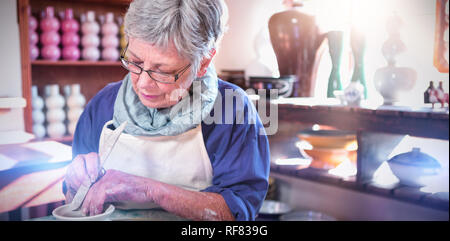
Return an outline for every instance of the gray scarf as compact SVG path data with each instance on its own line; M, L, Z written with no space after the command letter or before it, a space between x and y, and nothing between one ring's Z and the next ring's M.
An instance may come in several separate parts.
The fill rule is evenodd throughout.
M213 108L218 92L218 81L216 72L212 64L208 68L206 73L203 77L193 80L193 93L186 95L176 104L170 107L161 109L147 107L142 104L138 96L133 89L129 73L124 79L122 85L118 92L114 106L113 123L116 128L126 120L128 123L124 130L125 133L137 136L175 136L197 127L210 113Z

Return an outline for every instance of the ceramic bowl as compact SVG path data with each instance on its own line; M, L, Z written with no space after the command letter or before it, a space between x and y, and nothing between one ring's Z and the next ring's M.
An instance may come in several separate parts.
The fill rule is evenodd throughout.
M304 152L313 159L312 165L313 167L315 162L324 164L328 167L330 168L334 168L336 167L343 162L349 158L351 162L356 163L356 150L350 151L348 151L344 149L339 149L319 148L315 148L310 150L304 149Z
M354 150L356 149L356 135L353 131L331 130L305 130L300 132L297 136L301 140L307 141L309 143L315 148L341 149Z
M395 156L388 161L389 166L394 175L399 179L400 183L408 186L417 187L421 187L426 186L429 181L440 172L441 166L437 160L429 155L421 152L419 148L412 148L414 149L410 152L403 153Z
M80 211L82 210L72 211L69 203L65 205L61 206L53 210L52 214L57 220L66 221L101 221L108 220L108 217L114 212L115 208L112 204L109 204L105 211L105 212L102 213L97 215L91 216L86 216Z

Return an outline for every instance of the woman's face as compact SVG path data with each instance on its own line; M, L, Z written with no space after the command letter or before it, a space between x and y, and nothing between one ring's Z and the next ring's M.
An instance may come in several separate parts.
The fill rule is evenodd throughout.
M193 80L191 76L191 67L189 67L179 78L174 84L168 84L157 82L150 77L147 73L143 72L139 75L131 73L131 79L133 88L142 103L146 106L152 108L165 108L175 105L187 91L179 91L182 90L187 90L191 85ZM136 63L145 70L150 70L169 74L173 75L180 72L185 67L189 65L189 61L186 59L178 55L177 51L173 43L171 41L167 49L161 49L154 45L136 38L130 38L128 48L126 52L129 61Z

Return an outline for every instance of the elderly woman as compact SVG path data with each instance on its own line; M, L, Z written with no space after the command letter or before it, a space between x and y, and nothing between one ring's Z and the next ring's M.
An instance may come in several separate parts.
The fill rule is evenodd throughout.
M122 64L129 72L122 81L110 83L89 102L79 120L73 142L73 160L67 171L64 188L67 202L71 202L80 185L87 180L94 182L82 204L82 211L89 216L101 213L106 203L114 203L116 207L125 209L158 207L182 217L193 220L254 220L267 192L269 169L269 150L267 138L260 120L256 115L255 121L250 121L248 113L256 113L255 108L243 90L218 78L211 61L216 52L217 44L224 31L227 9L223 0L193 0L189 1L173 0L135 0L130 5L125 17L125 29L129 42L121 57ZM126 121L127 124L104 165L105 173L100 172L99 150L112 131ZM186 100L195 99L195 92L200 90L199 109ZM229 103L225 97L227 91L232 91L234 100ZM176 110L182 110L182 114L171 114ZM212 116L218 121L205 121ZM191 120L197 117L202 119L197 122ZM239 116L243 116L245 120L239 120ZM225 116L228 110L231 116Z

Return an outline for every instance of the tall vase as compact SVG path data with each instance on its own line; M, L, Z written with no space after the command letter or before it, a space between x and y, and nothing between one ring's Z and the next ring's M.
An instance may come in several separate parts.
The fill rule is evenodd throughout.
M61 55L61 52L58 46L60 42L60 36L58 32L60 27L60 24L58 20L55 16L54 8L50 6L46 8L45 17L40 21L40 26L42 33L40 37L40 41L42 45L41 54L44 59L48 60L52 60L54 61L59 59Z
M46 135L46 131L44 125L45 119L45 115L43 111L44 107L44 102L42 98L38 94L38 90L37 86L33 85L32 88L32 108L33 132L35 136L39 139L44 137Z
M352 76L351 82L355 82L360 83L363 88L363 99L367 99L368 95L365 74L365 65L364 60L366 49L366 40L364 34L360 32L355 29L351 29L351 48L353 53L354 61L354 68Z
M274 14L269 20L269 29L271 42L274 49L275 54L277 58L280 76L292 75L296 75L298 79L294 86L293 92L293 96L297 96L304 97L313 96L319 59L323 53L321 46L325 37L320 31L316 23L315 17L302 12L299 8L303 5L301 4L295 4L294 8Z
M100 52L99 50L100 40L98 35L100 31L100 25L96 22L95 17L95 11L88 11L86 16L86 20L82 24L82 32L83 36L81 41L83 49L82 52L82 58L86 60L95 61L100 58Z
M327 35L329 48L329 52L331 57L332 65L332 69L328 80L327 97L330 98L335 97L334 91L338 90L342 90L341 75L340 71L341 69L341 64L344 44L344 33L341 31L331 31L327 33Z
M398 55L406 51L406 47L400 36L400 28L402 25L402 21L398 15L395 14L388 19L386 26L389 38L384 43L382 47L382 53L387 62L387 66L376 70L374 77L374 83L375 87L383 97L384 101L384 105L395 105L400 99L399 92L412 89L417 78L417 73L413 69L405 67L397 67L396 60Z
M45 102L47 109L46 117L48 123L47 128L47 132L50 138L58 138L64 136L66 129L64 122L66 116L63 108L64 108L65 101L63 97L59 94L59 85L50 85L48 90L49 94L46 99Z
M114 17L113 13L110 12L106 14L106 20L104 24L103 24L101 28L102 36L103 36L101 41L103 49L101 55L102 53L102 59L104 60L115 61L119 59L119 50L118 52L119 40L118 35L119 29L117 25L114 21Z
M80 57L80 51L78 47L80 40L78 33L79 28L79 24L74 18L72 9L69 8L65 10L64 19L62 22L62 27L61 27L63 34L62 39L63 51L63 59L68 60L78 60Z
M38 58L39 54L39 49L37 46L38 40L39 42L39 37L36 31L38 26L38 24L37 20L31 13L31 9L29 6L27 9L29 20L28 27L29 25L29 34L30 54L30 58L31 60L35 60Z
M70 94L67 99L67 106L68 130L69 134L74 135L74 134L78 120L83 111L84 106L86 102L85 98L81 93L79 84L72 84Z

